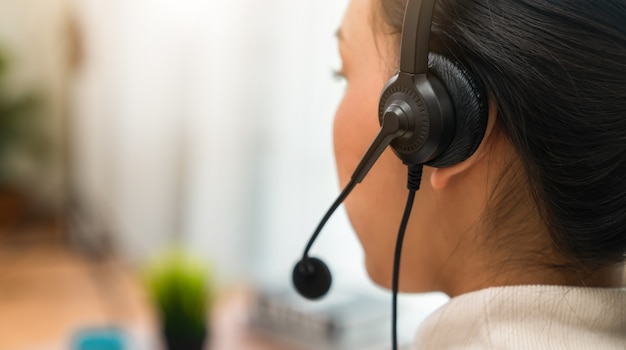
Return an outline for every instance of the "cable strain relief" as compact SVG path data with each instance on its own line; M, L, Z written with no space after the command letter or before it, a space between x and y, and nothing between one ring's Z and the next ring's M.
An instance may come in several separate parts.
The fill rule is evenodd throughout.
M418 165L410 165L409 164L408 169L407 188L412 191L418 191L420 187L422 176L423 166L424 165L420 164Z

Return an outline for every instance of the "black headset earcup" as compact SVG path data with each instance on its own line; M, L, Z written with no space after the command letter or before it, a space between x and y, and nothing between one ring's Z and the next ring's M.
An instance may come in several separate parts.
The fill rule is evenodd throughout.
M455 61L441 55L429 53L429 73L435 75L447 90L455 111L455 131L449 147L440 155L425 164L434 167L446 167L456 164L465 160L473 154L480 144L484 135L487 124L488 110L488 102L486 92L478 80L473 77L469 71Z

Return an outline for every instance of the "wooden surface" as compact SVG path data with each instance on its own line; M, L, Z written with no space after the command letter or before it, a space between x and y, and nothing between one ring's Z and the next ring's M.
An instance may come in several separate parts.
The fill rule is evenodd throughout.
M154 350L162 348L155 315L137 278L130 268L114 261L95 261L72 250L62 244L46 241L40 242L36 239L0 241L0 349L21 350L69 350L72 339L81 330L114 326L125 331L130 336L130 350ZM247 321L251 298L246 288L234 288L223 293L216 303L211 318L212 327L209 348L213 350L298 350L295 348L250 330Z
M154 332L154 316L137 281L126 268L114 262L93 261L61 245L49 242L42 243L6 241L0 241L0 349L69 349L73 337L81 330L114 326L124 329L143 348L152 348L159 341Z

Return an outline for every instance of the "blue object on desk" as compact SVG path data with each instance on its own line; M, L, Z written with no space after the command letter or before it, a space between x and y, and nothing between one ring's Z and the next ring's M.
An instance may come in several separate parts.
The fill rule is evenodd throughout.
M72 350L125 350L125 338L124 334L121 330L113 328L104 328L102 329L91 329L80 331L74 338L72 346Z

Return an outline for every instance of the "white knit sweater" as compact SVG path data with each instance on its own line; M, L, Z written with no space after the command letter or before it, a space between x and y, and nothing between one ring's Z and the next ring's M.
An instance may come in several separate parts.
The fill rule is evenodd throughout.
M491 288L466 294L456 297L426 319L420 327L413 347L418 350L494 349L518 350L539 349L556 349L571 350L580 349L603 350L626 350L626 289L610 289L555 286L514 286Z

